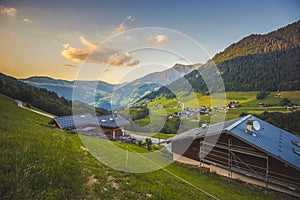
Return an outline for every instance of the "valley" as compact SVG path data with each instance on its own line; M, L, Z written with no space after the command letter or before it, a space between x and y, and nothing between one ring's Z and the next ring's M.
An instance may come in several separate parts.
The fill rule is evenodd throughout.
M94 158L84 146L78 135L74 135L58 130L52 126L48 125L49 118L41 116L37 114L18 107L15 100L0 94L1 120L1 124L0 128L1 132L0 148L1 152L0 172L1 180L0 189L1 197L5 199L38 199L42 198L69 199L94 199L98 198L111 199L146 199L149 195L153 199L210 199L214 198L221 199L284 199L288 196L276 193L265 194L252 186L233 181L229 181L212 174L207 173L196 168L185 166L181 164L174 163L165 168L154 172L141 174L134 174L117 171L110 168L104 165ZM130 144L115 142L107 140L99 140L99 144L109 143L123 149L127 148L129 151L143 153L149 152L146 149ZM187 180L191 184L185 184ZM97 139L93 141L97 144Z

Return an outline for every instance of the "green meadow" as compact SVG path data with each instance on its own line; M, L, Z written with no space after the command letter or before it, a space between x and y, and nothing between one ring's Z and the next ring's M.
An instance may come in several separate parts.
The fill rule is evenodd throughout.
M196 168L188 167L177 163L173 163L166 167L156 171L147 173L127 173L112 169L98 161L82 143L90 141L89 148L103 146L103 150L112 151L111 146L117 147L121 152L125 150L132 153L149 154L149 150L133 145L92 138L80 139L79 135L72 135L48 125L49 119L27 110L18 107L13 99L0 95L0 105L1 109L0 122L0 193L1 199L214 199L202 191L205 191L219 199L262 199L267 200L286 199L290 197L271 192L267 194L257 188L235 181L229 181L216 175L203 172ZM114 160L113 154L110 160ZM151 162L146 164L151 165Z
M183 102L185 107L213 106L223 106L227 103L234 101L239 101L240 107L226 111L220 111L212 114L218 115L219 114L226 114L226 118L227 120L239 117L241 113L257 114L261 114L265 111L272 112L291 112L291 111L279 106L280 101L284 98L290 99L293 104L300 105L300 91L292 91L272 92L263 100L256 100L257 91L252 91L250 92L227 92L224 94L215 94L212 96L203 95L200 93L196 93L185 96L183 92L180 92L177 99L167 99L164 97L159 97L148 103L148 105L151 106L155 104L158 104L165 109L167 114L171 114L175 112L180 110L182 105L177 103L179 99ZM210 121L211 117L203 115L205 116L201 116L202 120ZM262 102L267 106L265 107L260 107L258 104ZM142 124L147 124L147 119L145 120L141 119ZM279 99L274 96L279 93L281 96Z

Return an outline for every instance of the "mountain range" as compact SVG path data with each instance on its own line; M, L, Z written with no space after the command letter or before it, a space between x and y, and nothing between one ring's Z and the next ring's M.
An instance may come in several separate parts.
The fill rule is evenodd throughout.
M113 94L113 107L119 107L124 106L135 102L144 96L154 91L159 89L160 87L170 83L180 78L189 73L195 69L203 65L200 64L190 65L175 64L172 68L159 72L155 72L144 76L131 82L122 84L111 84L101 81L76 81L78 83L74 84L75 81L70 81L63 80L53 79L49 77L41 76L36 76L25 79L21 79L19 80L29 85L41 88L44 88L50 91L56 92L58 95L70 100L72 99L73 89L74 85L79 88L75 89L84 95L77 96L75 100L94 105L97 107L103 108L109 110L111 109L111 100ZM95 84L99 84L97 86L96 94L93 93ZM95 99L93 98L95 94Z
M181 94L193 92L200 92L204 93L217 92L218 88L208 89L203 77L210 78L214 77L218 73L222 77L226 91L259 91L296 90L300 90L300 20L284 27L266 34L254 34L246 37L238 42L231 45L221 52L216 54L211 60L204 64L185 65L181 64L175 64L172 68L159 72L152 73L128 83L120 84L111 84L100 81L78 81L77 88L83 95L75 96L76 100L109 110L113 107L118 108L133 104L141 99L146 98L152 99L164 94L167 98L173 98L176 93L183 91ZM37 76L19 80L29 85L50 90L71 101L73 92L74 81L59 80L40 76ZM191 90L187 90L187 85L183 83L187 83L191 86ZM96 94L94 94L94 85L97 84ZM216 68L210 67L215 65Z

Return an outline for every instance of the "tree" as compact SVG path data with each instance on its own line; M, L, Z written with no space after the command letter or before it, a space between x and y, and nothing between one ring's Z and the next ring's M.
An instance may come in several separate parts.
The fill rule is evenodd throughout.
M264 91L260 91L262 92L257 93L256 98L257 100L261 100L267 97L268 94Z
M151 150L152 146L152 140L150 138L146 138L145 141L145 145L148 150Z
M143 146L143 141L142 140L138 140L137 142L138 146L141 146L139 147Z
M280 101L279 105L282 106L286 106L290 103L292 102L287 98L284 98Z

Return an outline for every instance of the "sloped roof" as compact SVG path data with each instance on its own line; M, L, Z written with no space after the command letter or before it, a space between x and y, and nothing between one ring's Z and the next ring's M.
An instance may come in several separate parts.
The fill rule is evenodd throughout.
M295 151L293 150L300 151L300 147L291 143L294 141L300 143L300 138L297 136L284 130L270 124L258 118L251 115L246 116L238 118L220 123L210 125L208 128L199 128L188 131L169 139L170 141L183 139L191 137L196 138L218 134L225 131L236 137L277 158L299 169L300 169L300 156L293 152ZM258 122L260 127L259 130L253 130L251 133L247 132L246 126L247 120L252 120Z
M54 121L58 124L61 129L70 129L75 128L75 126L95 125L97 125L97 122L94 117L90 114L85 114L83 115L75 115L63 116L54 118Z
M171 140L178 140L192 137L196 139L197 138L202 137L205 135L219 134L222 131L231 125L238 121L242 119L243 117L239 118L238 118L215 124L211 124L207 127L199 128L192 129L177 135L171 138L168 139Z
M297 136L264 121L254 116L249 115L231 125L226 128L227 131L241 139L272 155L273 156L290 164L299 169L300 169L300 156L294 153L293 149L300 150L299 146L292 144L292 141L297 141L300 145L300 138ZM246 133L246 122L249 120L257 121L260 125L260 130L253 130L251 134Z
M98 116L97 118L98 122L101 126L106 127L116 128L122 126L128 125L130 123L127 120L120 115L118 113L117 118L114 118L112 114L108 114L110 115L106 115Z
M105 115L94 117L90 114L85 114L83 115L75 115L63 116L54 118L54 120L58 125L61 129L72 129L81 126L100 126L112 128L115 128L129 124L128 121L118 114L116 118L113 117L113 114Z

